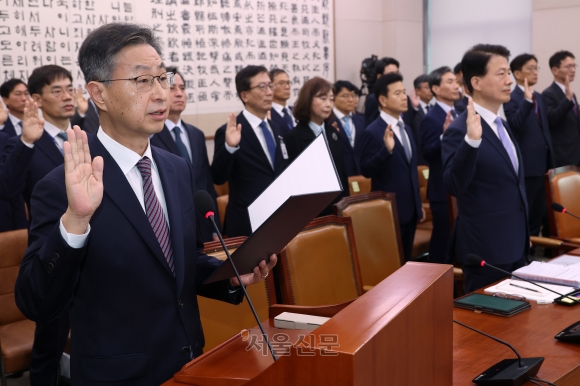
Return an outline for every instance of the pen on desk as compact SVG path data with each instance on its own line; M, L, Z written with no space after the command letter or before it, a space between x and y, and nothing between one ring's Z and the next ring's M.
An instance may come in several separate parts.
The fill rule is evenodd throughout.
M522 289L523 289L534 292L538 293L542 293L540 291L523 286L517 285L518 284L509 283L509 285Z

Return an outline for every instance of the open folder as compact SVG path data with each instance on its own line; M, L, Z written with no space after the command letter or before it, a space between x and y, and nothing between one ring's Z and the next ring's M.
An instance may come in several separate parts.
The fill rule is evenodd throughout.
M343 189L326 140L325 136L321 134L293 161L248 208L253 233L231 256L240 275L251 273L261 260L268 260L269 256L279 252L313 219L330 204ZM204 283L209 283L230 278L235 275L230 263L226 260Z

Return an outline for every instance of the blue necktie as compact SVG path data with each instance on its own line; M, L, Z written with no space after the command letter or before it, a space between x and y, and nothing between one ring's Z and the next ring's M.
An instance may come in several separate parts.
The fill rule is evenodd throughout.
M347 136L352 147L354 147L351 125L350 127L350 116L344 116L343 119L343 127Z
M518 172L517 158L514 150L510 141L507 133L503 125L502 119L498 116L494 121L496 123L499 137L509 157L514 169L517 175Z
M411 160L411 155L412 157L410 145L407 138L404 126L404 124L402 121L398 121L398 123L397 124L400 130L401 138L401 142L404 149L405 155L406 153L407 161L410 162Z
M65 142L68 140L67 134L66 133L61 131L55 136L61 139ZM61 153L62 154L64 155L63 147L59 146L59 145L55 140L55 143L59 149Z
M289 112L287 108L285 106L282 110L283 114L284 114L283 118L287 125L290 130L293 129L294 124Z
M266 143L271 159L272 165L273 166L275 162L276 149L276 145L273 137L265 121L262 121L260 124Z
M181 135L181 130L179 126L175 126L173 129L175 136L175 142L182 157L189 161L191 164L191 160L189 154L185 145L181 138L180 133Z
M20 121L16 124L21 128L22 128L22 121Z

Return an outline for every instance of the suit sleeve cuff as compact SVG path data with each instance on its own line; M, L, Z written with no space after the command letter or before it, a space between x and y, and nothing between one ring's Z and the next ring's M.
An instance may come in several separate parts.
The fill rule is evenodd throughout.
M90 230L90 224L88 225L86 230L84 234L80 235L72 234L67 232L62 222L62 218L61 218L59 227L61 235L65 242L72 248L79 249L85 246Z
M474 148L478 148L480 146L482 139L476 140L475 140L468 138L467 133L465 136L465 142L469 145Z
M22 142L26 147L30 148L34 148L34 144L30 144L25 142L22 138L22 137L20 138Z
M237 150L241 149L240 148L239 144L237 147L232 147L225 143L225 147L227 151L231 154L234 154Z

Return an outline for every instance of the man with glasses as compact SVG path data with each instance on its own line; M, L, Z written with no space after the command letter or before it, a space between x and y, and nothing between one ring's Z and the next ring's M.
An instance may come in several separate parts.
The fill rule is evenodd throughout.
M206 296L232 303L239 303L243 297L238 285L255 283L267 276L276 259L274 254L267 265L264 260L251 274L242 276L242 284L232 278L206 285L201 284L223 263L202 253L203 245L196 237L196 208L193 201L195 183L190 164L181 157L150 145L149 137L161 131L167 117L169 91L174 76L166 72L159 43L149 28L123 23L110 23L93 30L84 41L79 51L79 65L87 82L86 89L100 112L100 128L90 141L78 126L68 130L68 140L65 144L65 165L58 168L37 184L33 194L31 242L22 262L15 290L16 303L26 316L36 321L49 321L64 310L69 310L71 326L71 385L160 385L169 379L194 357L201 355L204 343L196 295Z
M336 118L335 121L338 128L342 151L342 155L346 175L349 176L361 175L360 164L360 155L355 150L361 136L366 127L364 116L352 112L356 110L358 101L357 94L357 88L350 81L336 81L333 87L333 92L335 96L333 112Z
M216 130L214 155L211 167L213 179L216 184L229 183L229 198L224 221L224 233L231 237L236 236L250 236L252 231L247 208L288 165L288 154L282 139L284 130L275 122L266 118L272 106L274 83L272 83L266 68L261 66L247 66L238 72L235 79L237 93L244 106L243 111L236 117L234 113L230 113L227 124Z
M552 141L554 154L555 167L570 165L580 165L580 124L578 103L570 85L574 80L577 67L574 56L571 52L565 51L560 51L551 56L549 60L549 65L555 81L542 93L545 102Z
M511 93L511 100L504 104L504 111L509 125L520 148L524 170L526 193L529 209L528 220L530 235L538 237L543 221L547 226L547 210L544 174L550 169L554 167L554 163L550 130L548 123L548 115L542 95L531 88L537 83L539 69L536 57L530 54L521 54L513 59L509 66L516 81L517 85Z
M272 83L274 84L272 107L270 111L271 115L271 120L277 123L283 131L283 135L286 134L296 126L296 120L292 114L292 110L290 106L287 106L287 102L291 95L291 83L288 75L283 69L275 69L270 71L269 75Z
M211 174L204 133L198 128L183 121L180 117L187 105L187 100L184 79L175 67L167 67L166 71L174 74L173 83L170 88L169 99L169 113L162 131L151 137L151 145L156 146L184 158L191 164L195 179L196 189L207 191L213 199L216 206L217 194L215 190ZM210 222L202 216L198 224L203 242L219 241ZM214 217L219 227L219 216Z

